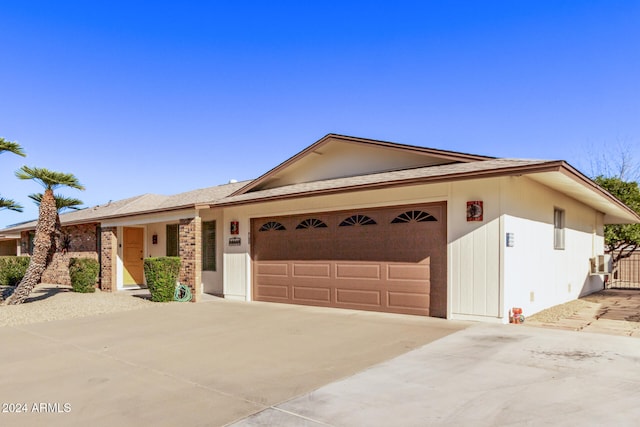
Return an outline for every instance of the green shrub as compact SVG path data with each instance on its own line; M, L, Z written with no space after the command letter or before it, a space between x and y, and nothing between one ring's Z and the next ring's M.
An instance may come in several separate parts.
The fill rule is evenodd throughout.
M0 258L0 285L5 286L15 286L19 284L25 274L31 258L27 256L5 256Z
M151 300L157 302L166 302L173 301L176 284L180 269L181 262L179 257L157 257L153 258L146 258L144 261L144 269L147 285L151 294Z
M74 292L85 293L90 293L95 292L95 285L97 282L100 268L98 260L87 258L71 258L69 264L69 273L71 281L72 289Z

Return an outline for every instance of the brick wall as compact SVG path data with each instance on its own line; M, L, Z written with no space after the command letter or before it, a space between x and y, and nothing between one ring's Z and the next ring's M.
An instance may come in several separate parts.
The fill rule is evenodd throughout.
M115 274L116 274L117 246L117 227L100 227L101 243L101 267L100 288L104 291L115 291L117 286Z
M201 223L201 218L196 218L184 219L180 220L179 229L179 255L181 259L181 267L179 279L180 283L187 285L191 288L194 302L198 300L201 292Z
M73 257L98 259L97 244L97 223L91 223L89 224L84 224L62 227L61 240L61 244L54 255L49 265L43 274L41 282L46 283L66 285L70 285L70 279L68 269L69 260ZM30 238L30 232L26 231L21 233L21 250L23 255L29 254Z
M89 252L85 251L83 252L56 252L53 257L49 265L42 276L41 281L43 283L66 285L70 286L71 282L69 274L69 263L72 258L90 258L98 260L98 255L96 251Z

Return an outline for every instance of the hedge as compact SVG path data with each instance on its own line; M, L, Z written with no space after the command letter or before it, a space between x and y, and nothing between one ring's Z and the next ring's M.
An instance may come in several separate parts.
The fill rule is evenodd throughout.
M167 302L173 300L180 269L181 261L179 257L153 257L144 259L144 269L147 285L151 294L151 300L157 302Z
M24 276L30 261L30 257L26 256L4 256L0 258L0 285L5 286L14 286L18 285Z
M71 281L72 289L74 292L85 293L90 293L95 292L95 284L97 283L100 267L98 260L87 258L71 258L69 264L69 273Z

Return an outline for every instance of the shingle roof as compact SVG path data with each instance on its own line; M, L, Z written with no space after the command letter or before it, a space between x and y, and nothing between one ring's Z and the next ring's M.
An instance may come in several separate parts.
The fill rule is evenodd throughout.
M557 171L571 167L562 161L519 159L490 159L477 161L431 166L362 175L350 177L322 180L296 184L232 195L240 189L247 186L250 181L240 182L195 190L170 196L146 194L85 209L61 214L61 223L66 224L97 222L107 219L183 209L193 208L197 205L223 206L323 194L365 189L372 189L387 186L398 186L478 178L503 175L518 175L527 173ZM3 229L4 234L35 228L36 220Z
M364 175L296 184L251 192L223 198L211 205L219 205L238 204L267 199L280 198L308 193L318 194L324 192L329 192L381 185L411 183L422 180L428 181L473 175L477 176L491 172L499 173L508 171L512 169L520 169L528 167L537 167L547 165L557 165L559 161L521 159L495 159L491 160L433 166Z
M61 223L67 224L99 221L108 218L121 217L146 213L192 207L198 204L211 203L230 194L248 183L244 181L200 189L169 196L154 194L146 194L116 201L110 201L109 203L75 211L66 212L60 215ZM33 229L38 221L34 220L5 228L2 232L8 232Z

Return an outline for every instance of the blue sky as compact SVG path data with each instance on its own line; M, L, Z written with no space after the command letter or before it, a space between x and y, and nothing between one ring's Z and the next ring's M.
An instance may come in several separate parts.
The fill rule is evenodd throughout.
M563 159L584 170L592 153L623 144L640 158L640 1L525 1L234 1L20 1L0 1L0 136L21 143L29 156L25 159L5 153L0 156L0 193L25 205L24 214L0 211L0 227L37 217L37 209L26 196L42 189L35 183L17 181L12 173L24 164L75 173L87 191L65 190L66 195L80 198L89 206L146 193L171 194L258 176L330 132L430 147L504 157Z

